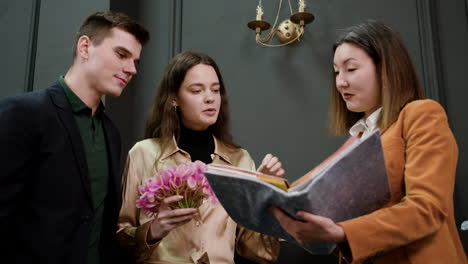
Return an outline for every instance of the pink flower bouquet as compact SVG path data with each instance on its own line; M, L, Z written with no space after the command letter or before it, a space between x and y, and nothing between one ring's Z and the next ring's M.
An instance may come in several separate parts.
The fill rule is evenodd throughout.
M207 170L207 165L200 161L196 161L191 163L174 166L160 172L153 177L146 180L139 188L141 196L137 199L136 206L147 211L150 216L156 215L164 199L174 195L182 195L184 198L177 202L171 204L170 208L174 209L181 208L197 208L202 204L204 200L208 200L213 204L217 204L217 199L212 189L203 173Z

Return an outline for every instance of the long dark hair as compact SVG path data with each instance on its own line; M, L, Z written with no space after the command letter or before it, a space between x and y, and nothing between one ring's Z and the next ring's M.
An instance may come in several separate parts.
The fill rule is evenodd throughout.
M172 103L178 92L188 70L194 66L200 64L209 65L215 70L220 84L221 106L217 121L208 128L215 137L224 143L231 147L238 148L239 146L233 142L232 136L230 132L229 123L230 119L229 106L224 83L219 69L214 60L206 54L189 51L185 51L175 56L167 66L164 74L159 84L158 91L154 101L153 107L146 123L144 138L160 138L163 140L169 140L174 136L178 138L180 134L181 124L178 113L173 107Z
M333 45L333 52L336 52L337 47L345 43L351 44L365 51L371 58L376 67L376 72L381 92L381 101L382 111L378 123L379 128L383 130L387 128L397 120L400 111L407 103L425 97L420 85L413 65L407 50L403 44L397 33L383 23L372 20L369 20L346 29ZM330 112L330 132L334 135L340 135L345 134L354 123L365 115L362 113L356 113L348 110L345 103L337 89L336 84L336 80L333 72Z

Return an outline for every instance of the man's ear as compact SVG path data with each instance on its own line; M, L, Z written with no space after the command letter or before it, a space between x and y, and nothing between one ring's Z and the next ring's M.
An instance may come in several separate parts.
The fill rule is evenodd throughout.
M86 60L87 59L89 58L89 49L92 44L90 39L88 36L84 35L77 40L77 51L76 49L77 56L78 56Z

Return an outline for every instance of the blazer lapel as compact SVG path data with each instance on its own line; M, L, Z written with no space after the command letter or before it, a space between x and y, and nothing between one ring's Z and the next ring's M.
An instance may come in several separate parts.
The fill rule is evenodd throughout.
M89 176L87 163L83 145L80 133L77 125L69 102L67 99L63 89L57 81L52 87L49 93L51 96L52 100L57 107L57 112L60 119L66 130L71 144L75 159L79 169L81 177L81 180L91 206L94 209L91 193L91 186Z
M103 118L103 125L104 133L106 141L108 155L109 167L110 171L109 176L110 174L110 181L111 179L113 184L109 185L114 187L114 191L118 196L120 192L121 181L120 183L120 166L119 168L120 160L120 136L115 130L109 118L104 113Z

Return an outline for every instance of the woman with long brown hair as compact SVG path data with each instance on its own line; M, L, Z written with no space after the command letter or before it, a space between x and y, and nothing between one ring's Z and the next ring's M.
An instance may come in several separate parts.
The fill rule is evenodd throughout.
M298 212L297 217L303 221L293 220L276 207L272 210L283 227L300 242L334 242L339 244L339 251L344 259L352 263L400 264L447 263L467 263L467 259L459 238L454 219L453 195L458 154L457 144L449 126L445 111L436 101L425 99L417 79L415 71L407 51L398 36L393 30L381 23L373 21L368 21L347 29L334 45L334 76L331 107L331 132L336 135L342 135L348 132L355 137L365 137L376 129L380 129L382 143L391 195L391 199L384 207L366 215L335 224L331 219L303 211Z
M143 263L234 263L234 253L257 263L270 263L276 260L279 250L278 240L237 226L220 205L214 207L206 202L201 205L198 212L193 208L172 210L163 205L154 217L150 217L135 206L139 195L137 187L157 172L174 165L199 160L203 162L225 164L255 170L254 162L246 150L234 143L229 130L229 112L226 91L218 66L210 57L202 53L182 52L174 57L167 67L159 86L154 105L147 122L145 130L145 140L139 142L129 151L125 173L123 204L120 215L118 237L121 242L132 251L137 261ZM278 159L267 153L259 170L265 173L282 176L284 172ZM180 200L182 196L172 196L164 200L165 205ZM197 214L199 221L192 220Z

